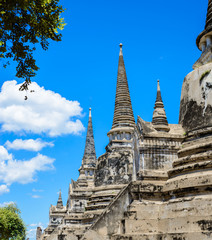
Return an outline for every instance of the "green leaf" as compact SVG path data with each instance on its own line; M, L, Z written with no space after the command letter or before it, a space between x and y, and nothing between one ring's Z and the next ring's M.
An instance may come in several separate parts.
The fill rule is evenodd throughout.
M36 75L36 71L39 69L33 56L33 53L36 49L35 45L40 44L43 49L47 50L49 46L49 40L57 41L61 41L62 35L58 31L64 29L65 23L61 15L65 11L60 4L59 6L59 0L26 0L8 1L2 0L0 4L0 58L3 59L17 62L16 76L25 80L25 82L22 86L21 90L27 90L32 78ZM9 64L1 61L2 66L6 67Z

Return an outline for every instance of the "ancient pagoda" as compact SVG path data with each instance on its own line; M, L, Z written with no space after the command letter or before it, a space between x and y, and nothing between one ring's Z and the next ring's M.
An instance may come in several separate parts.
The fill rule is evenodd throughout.
M96 159L91 110L89 110L89 116L85 148L78 180L70 182L67 204L63 206L61 191L56 205L50 207L48 227L43 231L38 226L37 233L37 240L145 240L212 240L212 71L212 0L209 0L205 29L197 38L197 46L202 52L200 57L193 66L194 70L186 76L182 87L179 120L179 124L172 124L168 122L163 101L159 80L157 82L156 99L151 122L146 121L139 116L135 122L123 55L122 44L120 44L118 66L117 84L115 98L115 106L112 127L108 133L109 141L105 153Z

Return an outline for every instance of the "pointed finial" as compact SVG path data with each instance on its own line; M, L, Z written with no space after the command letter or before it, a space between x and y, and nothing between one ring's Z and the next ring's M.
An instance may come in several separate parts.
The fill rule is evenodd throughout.
M157 91L156 104L158 102L162 102L161 92L160 87L159 78L157 81Z
M122 48L123 44L121 43L119 44L120 48L120 51L119 56L122 56L123 55Z
M59 193L58 201L61 201L62 199L61 193L61 189L60 188Z
M60 188L59 195L57 203L57 208L62 208L63 206L62 198L61 194L61 190Z
M89 119L91 116L91 106L89 109Z
M159 78L157 81L157 91L159 92L160 91L160 87Z

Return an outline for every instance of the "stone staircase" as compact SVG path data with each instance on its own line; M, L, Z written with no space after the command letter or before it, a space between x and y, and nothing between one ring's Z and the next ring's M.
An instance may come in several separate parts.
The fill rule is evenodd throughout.
M91 226L82 239L85 240L91 240L93 239L98 240L102 239L107 240L112 240L127 239L131 240L136 239L149 239L140 237L145 236L155 235L158 231L158 220L159 208L162 203L158 200L161 199L161 191L165 181L165 176L159 174L157 177L155 173L153 180L148 175L146 180L143 175L143 181L138 181L132 182L123 188L119 193L114 199L101 214L97 219L95 223ZM120 205L122 207L120 210Z
M93 223L95 221L98 216L102 213L104 209L106 209L109 204L110 204L120 191L125 185L109 185L111 186L107 186L97 187L95 188L93 194L90 196L88 201L87 202L87 206L85 207L85 211L84 215L90 218L91 219L93 219Z
M129 191L131 183L126 186L122 187L122 189L116 196L108 205L102 212L98 217L94 223L85 234L82 239L83 240L91 240L96 239L94 240L107 239L111 239L112 236L117 230L119 228L120 222L124 215L124 213L127 209L127 207L131 201L131 196ZM122 205L122 209L118 208ZM107 227L105 229L105 223Z

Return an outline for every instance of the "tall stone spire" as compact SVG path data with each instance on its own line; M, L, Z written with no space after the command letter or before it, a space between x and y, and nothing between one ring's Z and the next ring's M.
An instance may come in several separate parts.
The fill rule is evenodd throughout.
M61 190L60 190L58 199L56 207L59 208L63 208L62 196L61 195Z
M92 121L91 108L89 108L89 118L87 130L86 140L83 158L82 159L82 164L79 170L80 175L77 181L80 187L87 187L90 183L90 185L93 184L94 174L95 169L96 171L96 156L94 139Z
M92 120L91 112L91 108L89 108L89 118L87 130L86 141L84 152L84 155L82 161L83 165L90 165L95 164L96 160L96 156L95 147L93 131Z
M155 129L159 131L164 131L168 132L169 130L168 123L165 111L164 106L161 95L160 84L158 79L157 84L157 95L156 99L155 104L153 115L152 123Z
M193 66L194 69L200 66L212 61L212 53L211 49L212 43L212 0L208 0L208 5L206 21L205 28L199 35L197 38L196 42L198 49L202 51L202 52L201 56Z
M117 83L116 92L115 107L113 121L112 130L113 128L122 127L134 127L135 123L132 107L131 102L128 84L126 73L123 56L122 48L122 44L120 44L120 50L119 57L118 70Z

